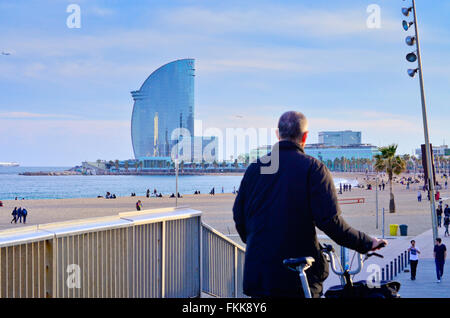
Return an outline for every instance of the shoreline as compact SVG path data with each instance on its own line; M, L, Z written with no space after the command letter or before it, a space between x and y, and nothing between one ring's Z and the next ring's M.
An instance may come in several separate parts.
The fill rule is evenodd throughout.
M139 196L145 196L146 188L151 190L156 187L150 184L155 182L150 178L148 179L149 185L143 185L147 182L145 178L141 179L140 185L128 188L126 193L116 186L112 191L108 187L108 179L98 178L105 184L97 191L90 188L88 179L82 179L87 181L84 194L78 190L82 187L81 183L73 192L64 191L57 193L45 191L39 194L17 191L13 191L14 196L10 196L5 192L4 194L8 199L0 197L0 200L20 201L39 200L53 200L76 199L97 199L99 196L104 198L107 191L116 194L117 198L124 198L131 197L130 193L135 193ZM331 172L332 176L335 180L336 190L339 190L339 183L346 184L351 184L353 188L365 189L368 184L375 185L375 174L368 174L357 172ZM201 175L180 175L180 181L183 181L183 177L205 176L232 177L242 177L244 173L209 173ZM195 181L188 181L195 184L190 187L183 187L179 189L180 195L193 195L196 189ZM168 181L164 178L164 184L160 184L163 189L157 193L162 193L164 197L170 196L175 190L166 186ZM216 189L216 194L222 194L220 182L215 183L213 182L207 190L203 184L202 194L208 194L213 185ZM412 177L412 174L403 173L393 181L393 184L399 184L402 178ZM224 193L232 194L233 187L227 186L224 180L226 190ZM387 176L379 178L379 183L383 181L387 184ZM239 180L235 182L235 190L238 190L240 182ZM115 175L89 175L89 177L104 176L117 176ZM417 187L421 183L412 183L411 187ZM116 178L113 182L120 182L120 178ZM168 175L154 175L155 177L159 176L163 177ZM338 178L344 180L336 180ZM156 188L160 188L157 184ZM17 196L17 200L13 199Z
M135 204L140 199L144 210L148 210L161 208L174 207L176 199L165 196L163 198L140 196L127 196L114 199L96 198L39 199L19 200L3 200L3 207L0 207L0 230L7 229L21 228L24 226L97 217L110 216L123 212L136 211ZM420 234L431 227L430 204L425 198L422 202L417 202L417 190L415 186L408 189L403 185L394 183L394 192L397 209L397 213L389 213L389 189L378 191L379 203L378 217L381 224L382 207L386 209L385 233L389 235L389 224L408 224L408 236ZM217 193L213 195L203 193L198 195L190 194L184 194L178 201L178 207L186 206L203 212L202 219L207 224L233 239L239 240L234 224L232 210L236 195L229 193ZM339 204L343 217L350 225L371 235L381 236L381 226L376 228L375 224L376 216L375 191L352 187L352 190L338 194L338 199L364 198L364 203L354 204ZM27 224L11 224L11 212L15 207L22 207L28 210ZM450 191L444 190L441 197L450 197ZM318 229L317 235L322 234Z

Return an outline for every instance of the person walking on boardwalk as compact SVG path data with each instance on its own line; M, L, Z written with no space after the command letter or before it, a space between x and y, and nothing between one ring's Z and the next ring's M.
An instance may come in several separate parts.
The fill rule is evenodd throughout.
M437 282L438 283L440 283L444 272L444 268L446 256L447 255L446 250L446 246L442 242L441 238L437 238L436 240L436 244L434 247L434 255L436 268Z
M437 209L436 210L438 225L438 227L441 227L442 221L442 213L443 215L442 205L439 205Z
M284 267L282 260L295 257L311 257L315 259L307 274L312 297L316 298L322 295L323 281L327 278L329 269L327 260L321 251L316 233L316 226L338 244L355 250L364 254L388 242L374 238L349 226L342 217L337 198L336 190L332 175L326 166L320 161L304 153L307 134L307 121L302 113L291 111L283 114L279 120L277 134L279 141L269 154L249 165L242 179L233 207L233 217L238 234L246 246L243 280L243 290L246 295L253 297L304 297L298 274Z
M422 198L422 195L420 190L419 189L417 196L418 202L421 202Z
M17 207L15 207L11 214L13 217L13 218L10 223L17 223Z
M448 230L450 223L450 217L449 215L445 215L444 218L444 222L445 232L444 236L449 236L449 232Z
M444 212L444 216L449 216L450 218L450 209L448 204L446 204L445 207Z
M419 249L415 244L415 240L411 240L411 245L408 249L408 251L410 255L411 275L411 280L415 280L416 278L416 273L418 262L418 254L420 254L420 250Z

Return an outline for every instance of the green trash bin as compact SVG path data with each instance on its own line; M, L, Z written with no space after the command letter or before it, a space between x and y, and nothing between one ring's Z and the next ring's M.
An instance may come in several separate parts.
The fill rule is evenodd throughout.
M401 236L407 236L407 232L408 226L406 224L402 224L398 227L400 227L400 232Z

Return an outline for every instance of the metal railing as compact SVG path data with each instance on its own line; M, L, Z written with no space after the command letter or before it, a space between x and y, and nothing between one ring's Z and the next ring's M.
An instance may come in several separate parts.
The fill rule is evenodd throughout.
M121 213L117 216L73 221L34 226L0 232L0 297L199 297L201 293L201 212L185 208L163 209Z
M202 288L203 292L219 297L246 297L243 293L243 274L245 254L244 248L203 222L202 227Z

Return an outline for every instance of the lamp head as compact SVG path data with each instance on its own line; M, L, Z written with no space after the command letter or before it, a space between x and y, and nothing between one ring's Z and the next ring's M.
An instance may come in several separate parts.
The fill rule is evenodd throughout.
M417 59L417 57L415 53L413 52L409 53L406 56L406 60L409 62L415 62Z
M406 8L405 7L401 9L402 13L404 16L408 16L412 9L412 7Z
M407 72L410 77L414 77L417 72L418 72L418 68L414 69L408 69Z
M415 43L415 37L413 36L407 36L405 40L406 44L410 46L414 45Z
M414 22L408 22L404 20L403 19L402 25L405 31L407 31L409 28L413 23Z

